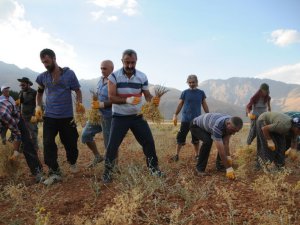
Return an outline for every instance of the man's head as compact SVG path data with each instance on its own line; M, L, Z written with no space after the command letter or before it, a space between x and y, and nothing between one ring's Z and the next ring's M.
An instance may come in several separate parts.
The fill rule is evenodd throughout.
M128 49L124 51L122 55L122 59L121 60L123 64L123 68L126 74L128 75L132 75L134 73L137 59L137 54L134 50Z
M243 126L243 122L241 118L239 117L231 117L226 123L226 133L230 135L232 135L241 130Z
M100 66L101 72L104 77L107 77L113 72L114 66L113 62L110 60L106 60L102 61Z
M33 83L28 79L30 78L24 77L20 78L22 79L17 79L20 83L21 90L26 91L28 90L31 85L33 85Z
M43 49L40 53L40 57L41 61L44 65L45 67L50 73L53 72L56 66L56 56L53 50L49 49Z
M9 95L9 91L10 87L4 85L4 86L1 87L1 92L3 96L8 97Z
M187 83L191 89L194 89L198 87L198 80L196 75L190 74L192 75L189 75L187 79Z

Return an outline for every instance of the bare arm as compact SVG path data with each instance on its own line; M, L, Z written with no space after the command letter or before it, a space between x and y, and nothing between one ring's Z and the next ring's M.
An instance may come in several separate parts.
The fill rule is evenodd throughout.
M216 141L215 144L216 142L216 146L219 154L221 158L222 162L226 169L230 167L230 165L229 165L227 160L226 149L222 141Z
M183 106L184 102L181 98L179 102L179 103L175 112L176 117L180 112Z
M78 90L75 90L76 96L76 102L78 103L82 103L82 93L80 89L76 89Z
M147 102L150 102L153 96L151 94L149 90L144 90L143 93L145 98Z
M271 112L271 108L270 101L268 101L268 111Z
M231 135L226 135L223 139L224 147L226 155L226 156L230 156L229 146L229 142Z
M118 104L126 104L126 99L125 97L121 97L117 96L117 90L116 85L109 80L108 83L108 91L109 101L110 99L111 103Z
M43 93L37 92L36 99L36 106L40 106L41 108L42 105Z
M270 126L271 125L267 125L263 127L262 126L262 131L264 136L267 140L270 139L271 139L270 134L270 130L269 132Z
M209 109L207 104L206 99L203 99L202 103L202 107L203 107L205 113L209 113Z

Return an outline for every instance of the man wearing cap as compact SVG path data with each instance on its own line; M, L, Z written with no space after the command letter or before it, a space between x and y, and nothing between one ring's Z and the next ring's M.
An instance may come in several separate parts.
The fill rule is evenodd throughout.
M291 147L296 149L296 139L297 135L300 135L300 117L291 118L291 117L283 113L273 112L265 112L260 115L257 120L257 133L258 137L257 150L259 166L264 166L270 163L274 162L275 166L279 169L284 166L285 162L285 152L287 149L287 136L291 136Z
M42 166L39 160L37 153L34 148L29 132L26 127L25 123L23 119L12 103L6 99L0 99L0 130L4 127L10 128L11 133L14 137L13 143L14 153L10 160L15 160L19 153L19 148L22 141L23 147L23 153L25 157L27 164L30 169L32 175L35 176L36 182L40 182L43 181L43 177Z
M297 117L300 118L300 112L298 111L289 111L284 113L289 116L293 119ZM296 146L297 144L296 148L299 152L300 150L300 135L298 135L296 139Z
M251 124L247 140L247 144L251 146L252 141L256 138L256 121L259 116L263 113L269 111L271 111L271 107L270 104L271 98L269 94L269 85L263 82L260 86L259 90L252 96L249 103L247 104L246 109L246 113L249 118L251 122Z
M1 91L2 95L0 96L0 100L8 100L14 107L16 110L16 103L14 99L10 96L9 91L10 87L6 85L4 85L1 87ZM3 127L1 133L2 144L5 145L6 143L6 135L8 128L4 127Z
M21 90L19 93L19 98L21 110L21 114L30 133L34 146L34 147L37 152L39 148L38 143L38 129L37 122L36 120L32 120L32 118L34 119L35 110L36 104L36 99L37 91L30 87L34 84L27 77L23 77L19 79L17 79L20 83Z

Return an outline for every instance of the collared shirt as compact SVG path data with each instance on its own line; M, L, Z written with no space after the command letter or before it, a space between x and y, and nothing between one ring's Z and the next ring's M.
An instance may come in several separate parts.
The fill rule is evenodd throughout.
M225 114L217 113L207 113L197 117L193 120L193 124L194 124L205 130L207 132L211 134L211 138L216 141L222 141L223 143L223 139L222 139L226 134L226 123L224 123L232 117L230 116Z
M99 81L97 86L97 90L98 100L101 102L109 102L108 91L108 78L102 76ZM108 118L112 116L112 109L111 107L107 107L99 110L104 118Z
M16 140L20 141L21 139L21 134L19 129L18 128L18 124L20 119L20 115L19 114L14 108L13 104L7 100L5 99L1 99L0 102L0 118L1 122L0 124L0 128L5 127L9 128L12 134L15 136Z
M121 97L132 97L130 96L140 97L142 96L142 92L146 90L149 90L147 76L143 73L141 71L135 70L134 74L129 78L126 75L123 69L123 68L120 69L112 73L108 78L111 82L115 84L117 89L117 95ZM132 115L136 115L140 113L142 102L140 102L140 103L136 105L126 104L112 104L112 109L113 115L120 116Z
M36 81L45 91L46 96L45 109L45 116L52 118L66 118L73 117L72 91L76 91L81 87L76 76L74 72L68 68L63 68L62 74L57 82L53 82L51 74L47 71L41 74L37 77Z

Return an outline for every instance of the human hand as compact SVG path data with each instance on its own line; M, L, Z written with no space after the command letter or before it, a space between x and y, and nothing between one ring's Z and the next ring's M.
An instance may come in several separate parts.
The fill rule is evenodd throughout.
M41 120L43 115L43 113L41 107L42 106L36 106L35 111L35 116L37 120Z
M78 102L76 104L76 112L79 113L84 114L85 112L85 108L82 103Z
M36 116L32 116L30 120L31 123L37 123L37 119Z
M234 180L235 178L235 176L234 171L232 167L230 167L226 169L226 177L231 180Z
M131 97L127 97L126 99L126 103L133 105L136 105L140 103L141 102L141 98L140 97L136 97L132 96Z
M227 163L228 163L231 168L233 164L233 161L231 157L232 156L227 156Z
M94 109L104 108L104 102L101 102L97 100L93 100L91 104L91 107Z
M152 98L152 103L156 106L158 107L160 102L160 97L156 96Z
M15 102L16 106L19 106L20 104L20 99L17 99Z
M256 115L251 113L248 113L248 118L251 120L255 120L256 119Z
M268 148L269 150L274 151L276 150L276 147L272 140L268 140L267 142Z
M177 115L175 113L173 116L172 122L173 121L174 126L177 126Z
M298 158L297 150L295 149L290 148L286 151L285 152L285 156L289 158L293 161L297 160Z

